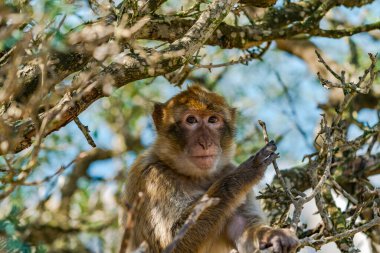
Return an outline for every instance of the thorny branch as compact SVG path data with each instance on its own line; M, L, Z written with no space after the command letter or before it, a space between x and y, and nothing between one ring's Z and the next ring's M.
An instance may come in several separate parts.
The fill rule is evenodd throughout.
M314 51L317 55L319 62L323 64L326 68L340 83L334 83L321 77L320 73L318 71L317 75L322 85L328 88L340 88L346 90L350 90L359 93L363 94L367 94L369 91L377 73L375 70L377 54L375 55L370 53L368 54L371 61L371 64L369 68L365 70L363 75L358 77L358 82L346 82L346 74L343 70L340 75L339 75L329 67L329 66L323 59L318 51ZM369 73L370 77L367 79L367 76ZM365 82L366 78L368 81Z
M313 239L309 237L305 238L300 241L301 246L320 246L328 243L331 242L337 241L348 237L352 237L356 234L360 232L363 232L375 226L376 226L380 225L380 217L376 217L373 219L365 224L360 226L341 233L331 236L325 237L321 239Z
M206 68L210 70L214 68L226 67L229 66L233 65L240 64L248 65L249 62L255 59L261 59L261 58L269 48L270 47L270 43L266 43L265 47L258 47L256 51L258 52L247 50L245 50L249 53L244 55L245 56L240 56L239 59L230 61L225 63L215 64L210 64L206 65L197 63L196 60L189 62L196 68Z
M367 94L372 85L378 72L375 70L376 60L376 56L369 54L371 62L370 66L364 70L364 74L357 79L359 79L356 83L348 81L344 71L339 75L327 64L318 52L316 52L318 59L325 67L340 83L334 84L318 75L323 86L345 89L345 96L335 115L331 121L327 120L326 115L322 115L321 126L318 135L323 138L323 143L318 152L309 157L308 169L312 187L311 193L307 195L303 193L295 196L286 183L278 167L276 162L274 162L277 177L286 195L291 201L294 207L291 223L291 228L296 231L299 223L302 210L305 204L315 199L317 207L323 223L322 230L315 234L301 239L301 246L312 246L317 248L329 242L336 241L340 241L351 237L359 232L367 230L377 225L379 225L380 221L377 215L373 218L362 225L356 227L356 221L363 209L363 207L356 209L355 215L353 216L348 230L339 233L336 222L332 218L332 214L326 208L325 192L331 190L330 187L335 189L349 200L353 205L358 205L358 200L345 190L332 176L332 167L336 168L334 162L338 162L338 149L344 150L347 145L354 145L355 141L340 143L344 140L340 136L343 118L343 114L348 108L350 103L357 93ZM264 139L268 140L265 123L259 120L259 123L263 129ZM267 194L273 200L273 196L269 193L274 190L268 187L267 191L262 193L261 200ZM357 141L367 140L371 139L367 136L359 136ZM371 134L377 136L378 130L375 125L376 130ZM376 202L371 202L375 205L373 210L377 210ZM288 208L284 211L288 212Z
M87 126L83 125L83 123L78 119L80 118L74 118L74 121L78 127L85 137L87 141L92 147L96 147L95 141L92 138L89 132L90 132Z

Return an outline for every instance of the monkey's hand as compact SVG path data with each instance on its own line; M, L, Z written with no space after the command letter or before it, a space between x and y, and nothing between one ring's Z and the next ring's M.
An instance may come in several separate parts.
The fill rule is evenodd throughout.
M273 140L268 143L261 149L252 157L255 167L263 167L265 168L272 163L275 159L279 157L279 155L275 153L274 153L277 149L277 147L274 141Z
M263 176L266 169L275 159L279 157L275 152L277 148L274 141L271 141L268 143L254 155L252 156L244 162L237 168L236 172L243 174L248 177L251 184L252 185L256 184Z
M258 237L260 249L261 250L267 249L272 247L272 251L275 253L291 253L296 252L296 250L299 245L298 239L294 233L289 229L275 229L268 227L262 227L258 233Z

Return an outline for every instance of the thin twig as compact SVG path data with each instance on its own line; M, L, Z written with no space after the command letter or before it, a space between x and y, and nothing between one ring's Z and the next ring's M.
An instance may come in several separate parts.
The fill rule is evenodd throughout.
M341 71L341 75L339 75L334 71L331 68L325 61L322 57L317 50L315 52L318 58L319 62L323 64L325 67L340 83L332 82L322 77L319 72L317 74L318 78L323 86L330 88L336 88L347 89L357 93L366 94L369 92L372 85L378 73L375 69L377 60L377 56L370 53L368 54L371 61L370 66L365 70L363 75L359 77L357 82L347 82L345 76L345 71ZM367 82L364 82L367 78L368 73L370 76Z
M90 131L87 126L83 125L77 116L76 118L75 116L74 121L85 137L87 141L89 144L90 145L95 148L96 146L95 142L94 141L90 135L89 133Z
M331 68L325 61L317 50L315 50L315 52L318 58L318 61L323 64L326 69L334 76L337 80L342 81L342 79L340 75L339 75L333 70Z
M313 191L310 195L305 198L305 203L310 201L311 200L315 197L317 193L319 193L322 187L330 176L332 174L330 173L333 155L333 145L334 141L333 140L333 136L327 136L327 155L325 169L323 174L317 185L314 187ZM330 133L327 134L330 135Z
M321 239L315 240L310 238L310 237L300 240L300 243L301 247L306 246L313 246L327 244L327 243L337 241L355 235L356 233L363 232L375 226L380 225L380 217L376 217L369 222L356 228L351 229L347 231L337 234L333 236L325 237Z
M338 184L335 180L336 179L330 178L330 181L335 189L336 188L337 192L338 191L346 198L351 202L356 205L358 204L358 200L346 191L345 191L343 187Z
M32 186L39 185L46 182L50 180L54 177L60 174L72 165L77 159L76 157L75 159L74 159L66 165L65 166L61 166L55 173L44 178L40 180L31 182L21 182L20 184L24 186Z
M255 59L261 59L262 57L269 48L271 43L269 41L264 48L259 47L259 51L258 53L254 52L248 52L250 53L239 57L240 58L236 60L232 60L224 63L218 64L213 64L211 63L206 65L195 63L197 62L191 61L190 60L190 64L191 64L196 68L204 68L209 69L209 70L214 68L225 67L238 64L243 64L247 65L248 63L249 62Z
M276 160L273 161L273 166L278 177L280 181L282 186L286 193L293 202L294 202L295 198L289 189L283 177L277 164ZM269 141L269 139L267 131L265 122L261 120L257 120L260 125L262 129L264 138L266 145Z

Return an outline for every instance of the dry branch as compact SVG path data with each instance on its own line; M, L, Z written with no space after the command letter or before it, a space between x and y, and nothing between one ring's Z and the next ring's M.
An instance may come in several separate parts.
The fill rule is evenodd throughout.
M235 1L214 1L200 16L198 20L187 32L183 37L173 42L168 48L161 51L146 50L142 50L138 52L141 56L136 55L137 51L126 55L118 63L114 62L103 70L91 80L79 85L86 88L79 94L67 94L59 102L59 103L47 112L39 115L39 122L48 117L49 123L42 135L44 137L65 125L75 118L83 111L95 101L101 97L108 96L103 89L104 83L109 84L117 88L136 80L140 80L149 77L162 75L174 71L188 61L191 56L201 47L228 13ZM18 152L28 147L32 144L32 139L36 134L36 128L35 123L31 120L6 125L6 131L2 131L7 135L0 135L0 142L6 142L6 145L0 145L7 148L0 150L0 154L4 154L14 152ZM8 140L7 136L13 136L12 141Z

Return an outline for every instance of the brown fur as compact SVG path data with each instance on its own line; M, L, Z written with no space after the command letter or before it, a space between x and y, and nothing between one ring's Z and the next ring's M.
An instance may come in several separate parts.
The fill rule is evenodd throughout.
M141 205L137 211L134 228L129 239L127 253L137 248L144 240L149 246L148 252L157 253L162 251L173 239L176 233L182 226L196 203L204 194L221 199L219 203L206 209L200 216L194 225L190 227L174 249L175 253L228 252L234 248L242 252L253 252L258 249L260 243L269 247L276 235L284 239L286 249L278 252L288 252L286 248L293 249L296 241L291 236L265 226L251 189L262 177L266 168L277 156L274 152L276 148L273 141L236 168L231 162L235 147L233 138L235 129L235 110L229 106L222 97L199 86L192 86L163 104L156 104L153 114L153 118L157 131L157 138L153 146L136 160L129 173L126 183L125 200L129 203L134 203L140 191L145 195ZM206 170L195 165L190 158L194 152L208 152L203 143L209 143L210 149L218 153L215 164ZM224 121L215 127L207 122L193 130L193 125L184 123L182 116L189 112L202 119L215 114Z

